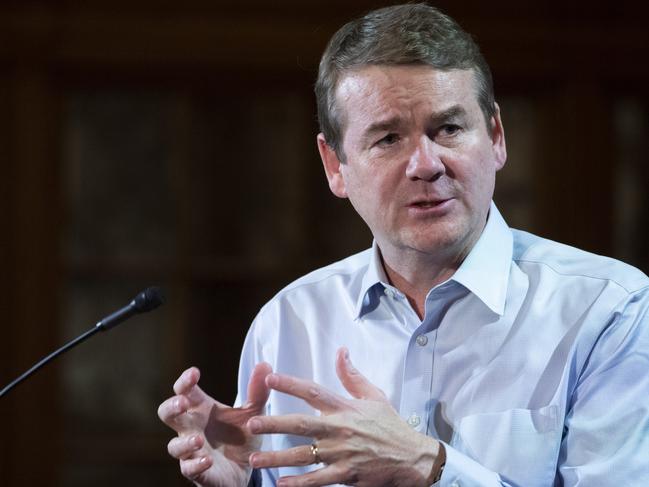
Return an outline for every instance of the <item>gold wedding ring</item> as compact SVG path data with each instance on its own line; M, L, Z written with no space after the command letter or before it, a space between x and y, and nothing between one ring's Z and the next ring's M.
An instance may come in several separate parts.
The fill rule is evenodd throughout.
M318 447L316 442L313 442L310 446L314 461L313 460L313 464L319 464L323 462L319 456L319 452Z

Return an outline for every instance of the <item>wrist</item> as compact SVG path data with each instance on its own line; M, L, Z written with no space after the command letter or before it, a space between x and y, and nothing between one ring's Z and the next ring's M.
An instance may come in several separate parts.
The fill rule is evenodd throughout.
M431 469L429 477L427 479L427 486L431 486L439 482L442 476L443 472L446 462L446 453L444 445L440 441L435 441L437 450L434 456L433 464Z
M435 439L426 435L420 434L421 443L419 443L416 466L418 473L418 478L415 483L411 482L409 485L419 485L429 487L438 482L441 477L446 460L446 453L444 445Z

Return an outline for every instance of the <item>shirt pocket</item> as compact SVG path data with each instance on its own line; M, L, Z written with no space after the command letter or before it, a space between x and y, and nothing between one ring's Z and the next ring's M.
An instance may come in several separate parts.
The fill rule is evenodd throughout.
M503 479L515 485L532 486L552 486L555 475L557 459L561 440L561 432L557 405L552 405L539 409L513 409L495 413L485 413L466 416L461 419L454 433L451 445L475 460L487 468L500 474Z

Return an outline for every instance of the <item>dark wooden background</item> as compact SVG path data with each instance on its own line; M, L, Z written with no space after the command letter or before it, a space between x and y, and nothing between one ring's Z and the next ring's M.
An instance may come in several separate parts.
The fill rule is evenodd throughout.
M205 388L227 403L234 398L238 353L248 325L261 305L285 284L306 271L368 246L370 236L346 203L329 196L315 148L316 121L312 90L318 58L328 38L345 20L386 2L329 0L301 1L36 1L26 0L0 3L0 205L2 209L0 382L4 385L45 354L87 328L147 284L160 283L166 288L170 302L162 309L82 345L1 400L0 485L105 486L186 485L165 450L171 432L156 421L156 405L170 394L173 380L184 367L196 363L203 370ZM510 150L509 164L501 174L496 200L511 224L649 269L647 197L649 157L649 31L639 2L506 2L437 2L476 37L492 67Z

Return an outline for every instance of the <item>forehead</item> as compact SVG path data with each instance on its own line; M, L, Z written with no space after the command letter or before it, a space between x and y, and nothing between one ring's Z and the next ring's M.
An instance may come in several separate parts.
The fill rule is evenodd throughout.
M405 116L419 110L440 112L452 106L460 105L469 113L480 110L477 98L476 80L473 70L440 70L424 65L406 65L404 66L367 66L346 72L339 81L336 91L336 103L339 108L343 125L347 126L361 119L394 116Z

